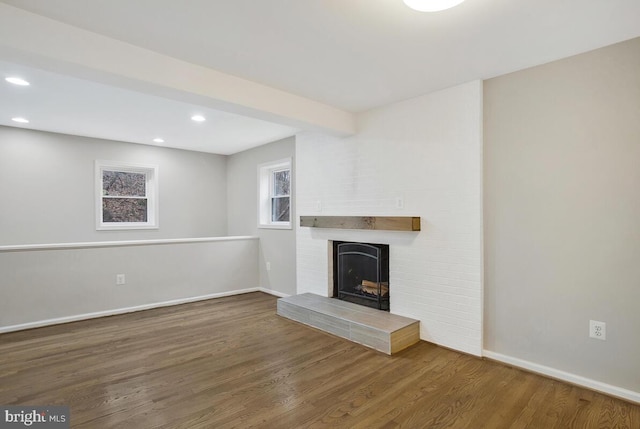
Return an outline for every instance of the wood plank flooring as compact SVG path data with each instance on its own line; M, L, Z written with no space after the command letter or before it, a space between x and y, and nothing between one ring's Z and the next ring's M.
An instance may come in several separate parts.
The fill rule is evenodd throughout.
M421 342L391 357L275 315L276 298L262 293L250 294L0 335L0 405L70 405L73 428L475 428L640 428L640 406L539 376Z

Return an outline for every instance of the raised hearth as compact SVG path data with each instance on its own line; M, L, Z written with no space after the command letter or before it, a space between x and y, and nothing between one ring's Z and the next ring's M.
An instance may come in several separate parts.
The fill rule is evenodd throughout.
M309 293L278 299L277 314L290 319L369 347L387 354L394 354L420 341L419 326L419 321L370 308L348 302Z

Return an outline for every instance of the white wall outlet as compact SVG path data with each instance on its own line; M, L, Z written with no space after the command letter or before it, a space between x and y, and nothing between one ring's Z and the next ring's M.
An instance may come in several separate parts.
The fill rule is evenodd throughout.
M317 200L316 203L316 210L317 212L321 212L322 210L322 202L319 200Z
M590 338L593 338L601 340L606 340L606 324L605 322L590 320L589 325L589 334Z
M117 274L116 277L116 285L124 285L126 282L125 274Z
M400 197L396 197L396 208L399 209L403 209L404 207L404 198Z
M271 264L270 262L266 262L266 270L269 271L271 270Z

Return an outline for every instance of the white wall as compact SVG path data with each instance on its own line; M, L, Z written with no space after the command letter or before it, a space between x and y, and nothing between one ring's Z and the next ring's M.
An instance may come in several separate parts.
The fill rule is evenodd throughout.
M296 293L295 238L295 228L290 230L258 228L258 165L291 157L294 174L296 169L295 160L295 138L291 137L229 156L227 164L228 192L228 231L230 235L254 235L260 237L260 286L281 294L292 295ZM292 222L296 222L295 199L296 184L294 179L293 185ZM266 262L270 262L271 270L267 271Z
M481 205L482 121L482 83L478 81L387 106L359 115L359 133L353 137L338 138L308 133L296 136L297 215L368 215L421 216L423 229L420 233L326 230L297 227L297 247L298 293L311 292L328 296L328 240L350 240L390 244L391 312L421 320L421 339L477 355L482 351L482 214ZM403 198L404 209L396 208L396 198Z
M0 126L0 193L2 197L0 215L0 245L101 241L218 236L227 235L226 178L226 157L218 155L35 131ZM94 162L98 159L159 165L159 184L160 226L159 230L123 231L95 231L95 209Z
M258 241L255 237L172 244L121 245L105 247L74 248L7 251L0 249L0 331L36 326L45 321L65 321L83 318L92 313L110 314L126 308L149 307L169 301L188 301L196 297L211 297L258 287ZM126 285L116 285L116 274L125 273Z
M640 226L640 42L639 38L581 55L489 80L485 84L485 236L486 240L485 347L495 357L533 368L560 371L638 392L624 396L640 402ZM588 338L589 319L607 322L607 340L601 341Z

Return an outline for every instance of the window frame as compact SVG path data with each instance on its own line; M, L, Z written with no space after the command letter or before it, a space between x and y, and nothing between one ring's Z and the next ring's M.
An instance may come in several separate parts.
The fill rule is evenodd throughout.
M293 205L293 171L291 157L279 160L261 164L258 167L258 228L277 229L292 229ZM289 198L289 220L280 222L272 220L273 206L273 200L276 198ZM278 196L274 195L274 173L289 170L289 196Z
M125 162L113 161L95 160L95 202L96 230L124 230L155 229L159 229L158 184L158 166ZM143 174L145 177L145 197L147 201L147 222L103 222L103 171L110 171ZM135 197L117 196L117 198L133 198Z

